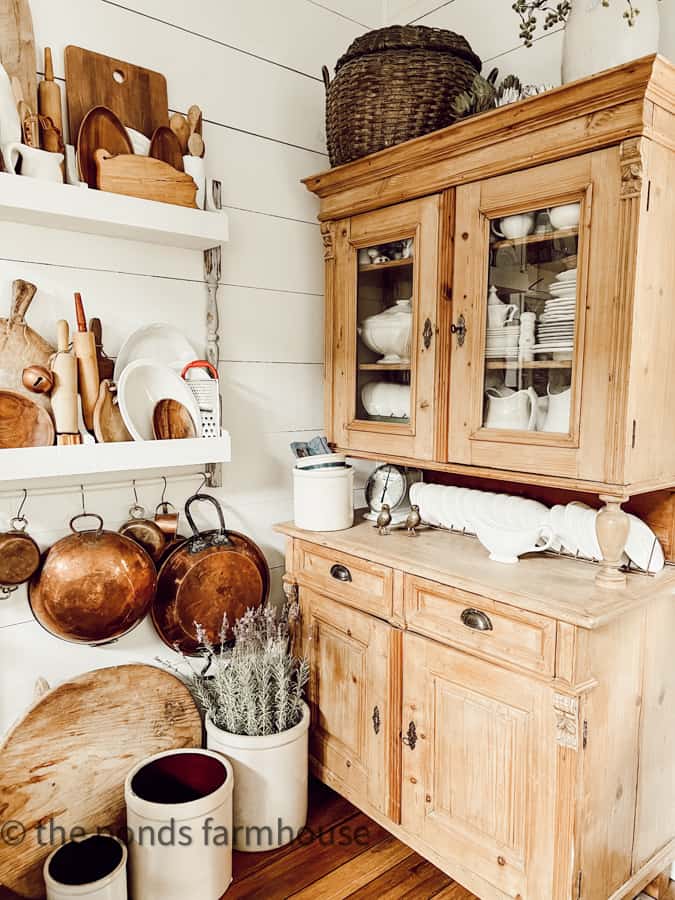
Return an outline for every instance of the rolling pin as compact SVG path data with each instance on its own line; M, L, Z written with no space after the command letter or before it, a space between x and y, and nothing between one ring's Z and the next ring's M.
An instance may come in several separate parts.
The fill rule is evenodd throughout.
M89 431L93 431L94 423L94 411L98 398L100 382L95 337L93 333L87 330L86 320L82 300L80 293L75 293L75 303L77 323L77 330L73 335L73 349L77 359L78 369L79 392L82 399L83 415L86 427Z
M79 434L78 427L78 411L77 400L78 390L77 359L68 351L69 339L69 330L68 321L61 320L57 323L58 349L52 361L51 367L54 378L54 387L51 394L51 402L59 443L68 442L61 439L63 436Z
M40 116L49 118L63 137L63 124L61 94L60 86L55 82L51 48L47 47L45 51L45 75L44 80L38 84L38 108Z

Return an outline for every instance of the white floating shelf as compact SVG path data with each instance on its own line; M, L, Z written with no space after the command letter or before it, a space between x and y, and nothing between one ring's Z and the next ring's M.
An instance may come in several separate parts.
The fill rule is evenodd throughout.
M208 250L228 241L228 218L225 212L210 212L67 185L2 173L0 177L0 220L17 223L99 235L194 250Z
M57 477L64 477L199 465L225 463L231 460L231 446L229 433L223 432L220 438L201 438L176 440L125 442L105 444L8 449L0 450L0 483L5 482Z

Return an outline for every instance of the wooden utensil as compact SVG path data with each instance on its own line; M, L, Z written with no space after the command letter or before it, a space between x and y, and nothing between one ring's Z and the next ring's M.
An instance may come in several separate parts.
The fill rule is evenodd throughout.
M100 318L92 318L89 323L89 330L94 336L96 347L97 359L99 375L100 380L108 379L112 381L114 372L114 360L107 356L103 347L102 336L102 324Z
M54 444L55 434L54 424L47 410L39 406L25 395L14 391L0 390L0 449L50 446Z
M54 386L51 396L52 409L60 444L66 443L62 438L67 435L79 435L78 422L78 388L77 359L69 350L69 328L67 320L60 320L57 325L58 350L51 363L51 367L54 378Z
M95 155L98 150L103 149L111 155L122 154L133 154L132 143L124 126L117 116L109 109L100 106L91 109L85 117L78 133L77 144L78 163L81 180L86 182L90 188L97 188L97 169Z
M78 362L78 379L79 391L82 401L82 409L85 426L91 432L94 426L94 410L98 399L100 382L99 377L95 338L93 334L87 330L86 319L81 294L75 292L75 306L78 330L73 334L73 350Z
M25 323L25 316L37 291L37 286L22 280L15 280L12 289L13 295L9 318L0 318L0 386L16 391L27 396L43 408L49 408L49 399L45 396L31 395L23 385L22 377L24 368L32 364L48 368L51 356L55 353L55 348Z
M202 719L188 690L176 677L157 667L145 665L127 665L90 672L65 682L41 697L12 728L1 745L0 793L3 803L3 821L18 820L29 826L25 841L14 847L7 841L0 842L0 882L26 899L44 897L42 865L53 848L41 840L35 823L52 821L68 833L75 827L94 832L99 828L122 834L125 819L124 782L129 769L147 757L171 749L202 746Z
M192 105L189 109L187 115L187 122L191 133L195 132L201 136L203 133L203 114L201 108L197 105Z
M37 61L32 17L29 0L0 0L0 61L11 79L16 78L20 84L22 98L33 111L37 111Z
M97 441L104 443L127 442L133 440L125 425L116 400L116 386L110 379L104 379L100 385L98 400L94 412L94 431Z
M39 394L49 394L54 386L54 377L52 372L45 367L32 365L24 369L22 375L22 381L25 388L32 393Z
M190 135L190 129L186 119L181 113L176 113L171 116L170 123L170 127L178 139L181 147L181 153L186 156L188 152L188 142Z
M159 160L131 155L111 156L106 150L100 150L95 153L97 168L97 184L98 188L109 192L193 208L197 208L196 200L197 186L192 178Z
M153 428L155 439L159 440L197 438L197 432L195 424L187 408L178 401L171 399L163 399L156 404L153 413Z
M84 117L93 106L104 106L114 112L124 125L141 132L150 138L158 127L168 125L168 105L166 80L163 75L110 57L73 46L67 46L65 52L66 87L70 130L71 136L77 135Z
M65 147L61 133L56 127L50 117L40 116L38 117L40 132L40 141L43 150L54 153L64 153Z
M163 126L155 130L153 135L149 152L150 157L164 162L171 166L178 171L184 172L183 155L180 142L175 133L169 127Z
M45 70L44 79L38 86L38 104L37 109L40 116L50 120L63 139L63 123L61 89L54 79L54 71L51 47L46 47L44 53L44 66ZM48 148L43 142L44 150Z
M205 153L205 146L202 137L202 112L199 106L193 104L188 111L187 118L187 122L190 134L188 140L188 151L190 155L198 157L203 157Z

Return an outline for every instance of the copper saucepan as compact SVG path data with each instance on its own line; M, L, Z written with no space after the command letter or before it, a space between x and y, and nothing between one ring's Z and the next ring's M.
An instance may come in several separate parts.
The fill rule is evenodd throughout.
M193 535L167 557L160 570L155 601L152 606L152 618L159 635L166 644L192 656L200 652L196 624L203 628L208 639L217 649L220 645L224 615L230 626L226 640L232 637L231 625L250 608L257 608L268 600L270 585L270 574L267 562L260 548L249 537L226 529L223 512L217 500L210 495L196 494L187 501L185 510ZM208 502L217 509L220 529L199 532L191 514L191 506L196 502Z
M0 534L0 596L7 594L16 587L30 580L38 568L40 561L40 550L36 542L26 531L28 523L25 517L18 515L10 520L10 531Z
M156 569L149 555L134 541L117 533L104 530L102 517L81 513L70 521L71 534L55 543L43 556L41 566L29 585L29 600L34 617L45 629L55 636L71 642L94 645L116 640L130 631L145 617L156 589ZM98 522L97 529L78 531L74 524L82 518L95 518Z

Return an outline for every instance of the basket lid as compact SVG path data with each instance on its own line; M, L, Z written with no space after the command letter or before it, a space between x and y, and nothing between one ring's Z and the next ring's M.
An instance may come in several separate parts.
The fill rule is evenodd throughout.
M345 53L338 61L335 67L336 72L349 61L368 55L393 50L421 50L442 52L462 58L476 68L479 73L482 67L482 61L473 51L467 40L462 36L448 30L425 26L397 25L374 30L356 38Z

